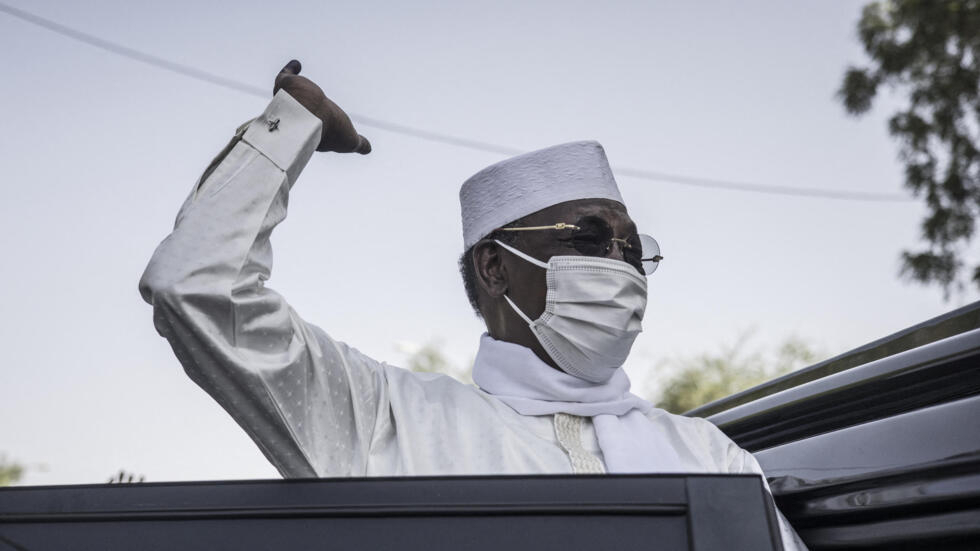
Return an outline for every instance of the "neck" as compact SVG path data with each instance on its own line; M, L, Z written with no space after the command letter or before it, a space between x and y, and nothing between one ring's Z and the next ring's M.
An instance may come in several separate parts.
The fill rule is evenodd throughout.
M531 350L543 363L556 370L563 372L542 346L531 330L527 322L518 316L502 297L494 301L492 309L483 314L489 336L496 340L522 346Z

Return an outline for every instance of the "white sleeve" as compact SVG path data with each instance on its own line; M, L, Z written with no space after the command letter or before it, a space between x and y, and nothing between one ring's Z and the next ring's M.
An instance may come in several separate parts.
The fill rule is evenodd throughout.
M762 469L758 462L752 454L731 442L730 451L729 472L760 475L766 492L771 496L771 491ZM785 551L807 551L805 544L778 508L774 506L775 511L778 519L781 537Z
M290 188L314 152L321 135L321 121L285 92L280 90L261 116L240 128L235 137L209 167L180 210L174 230L157 248L139 284L141 295L153 307L155 328L168 340L188 375L228 411L285 477L358 475L364 473L378 412L387 410L387 391L381 364L328 337L322 330L303 321L279 294L264 286L273 266L270 233L285 217Z

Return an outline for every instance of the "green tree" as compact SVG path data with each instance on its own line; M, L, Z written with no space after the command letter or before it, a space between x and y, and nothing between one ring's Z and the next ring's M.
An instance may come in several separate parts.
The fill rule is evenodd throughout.
M971 242L980 208L980 152L978 148L980 109L980 0L891 0L872 2L864 7L857 27L859 38L870 59L868 67L848 67L838 94L847 112L856 116L866 113L883 84L904 93L908 103L889 119L889 131L900 143L900 158L905 166L905 185L918 197L923 197L929 212L921 224L922 237L928 243L924 249L902 252L902 275L921 283L941 285L948 299L951 289L963 289L964 251ZM980 289L980 266L972 266L972 280Z
M405 364L406 368L412 371L424 373L439 373L451 376L467 384L472 384L472 373L470 369L461 368L451 363L446 357L442 350L441 344L437 341L431 341L417 348L407 345L401 345L402 351L408 354Z
M813 363L817 355L804 341L798 338L788 338L771 355L757 351L749 353L745 349L751 337L745 333L734 345L724 346L716 353L707 353L694 357L660 363L655 370L667 374L660 386L662 390L648 393L654 395L652 400L658 407L673 413L682 413L715 400L747 389L773 378Z
M4 454L0 458L0 486L9 486L19 481L22 477L26 468L18 463L8 460Z

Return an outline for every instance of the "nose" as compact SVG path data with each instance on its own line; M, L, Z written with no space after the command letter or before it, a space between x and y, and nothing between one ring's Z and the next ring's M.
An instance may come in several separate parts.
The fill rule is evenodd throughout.
M625 261L625 250L630 247L629 243L626 240L612 237L609 251L606 256L608 258Z

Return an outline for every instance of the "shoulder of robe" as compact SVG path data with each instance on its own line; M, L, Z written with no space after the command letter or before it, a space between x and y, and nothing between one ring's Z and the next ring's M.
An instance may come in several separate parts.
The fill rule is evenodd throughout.
M665 424L676 430L679 436L694 447L711 456L720 463L728 463L732 455L743 450L715 425L706 419L697 417L689 417L670 413L655 407L646 414L652 422Z
M422 372L416 372L382 362L382 366L389 385L397 385L403 389L412 389L429 394L466 395L486 395L483 391L471 384L466 384L451 376L442 373Z
M670 424L688 431L695 431L702 434L707 437L720 439L726 442L730 442L730 439L716 426L706 419L698 417L690 417L671 413L659 408L653 408L646 413L647 418L654 422Z
M448 375L438 373L416 372L383 363L382 364L390 393L414 400L424 400L431 404L438 404L448 410L453 410L459 413L475 414L491 417L499 421L519 427L523 426L525 418L497 398L474 385L464 383Z

